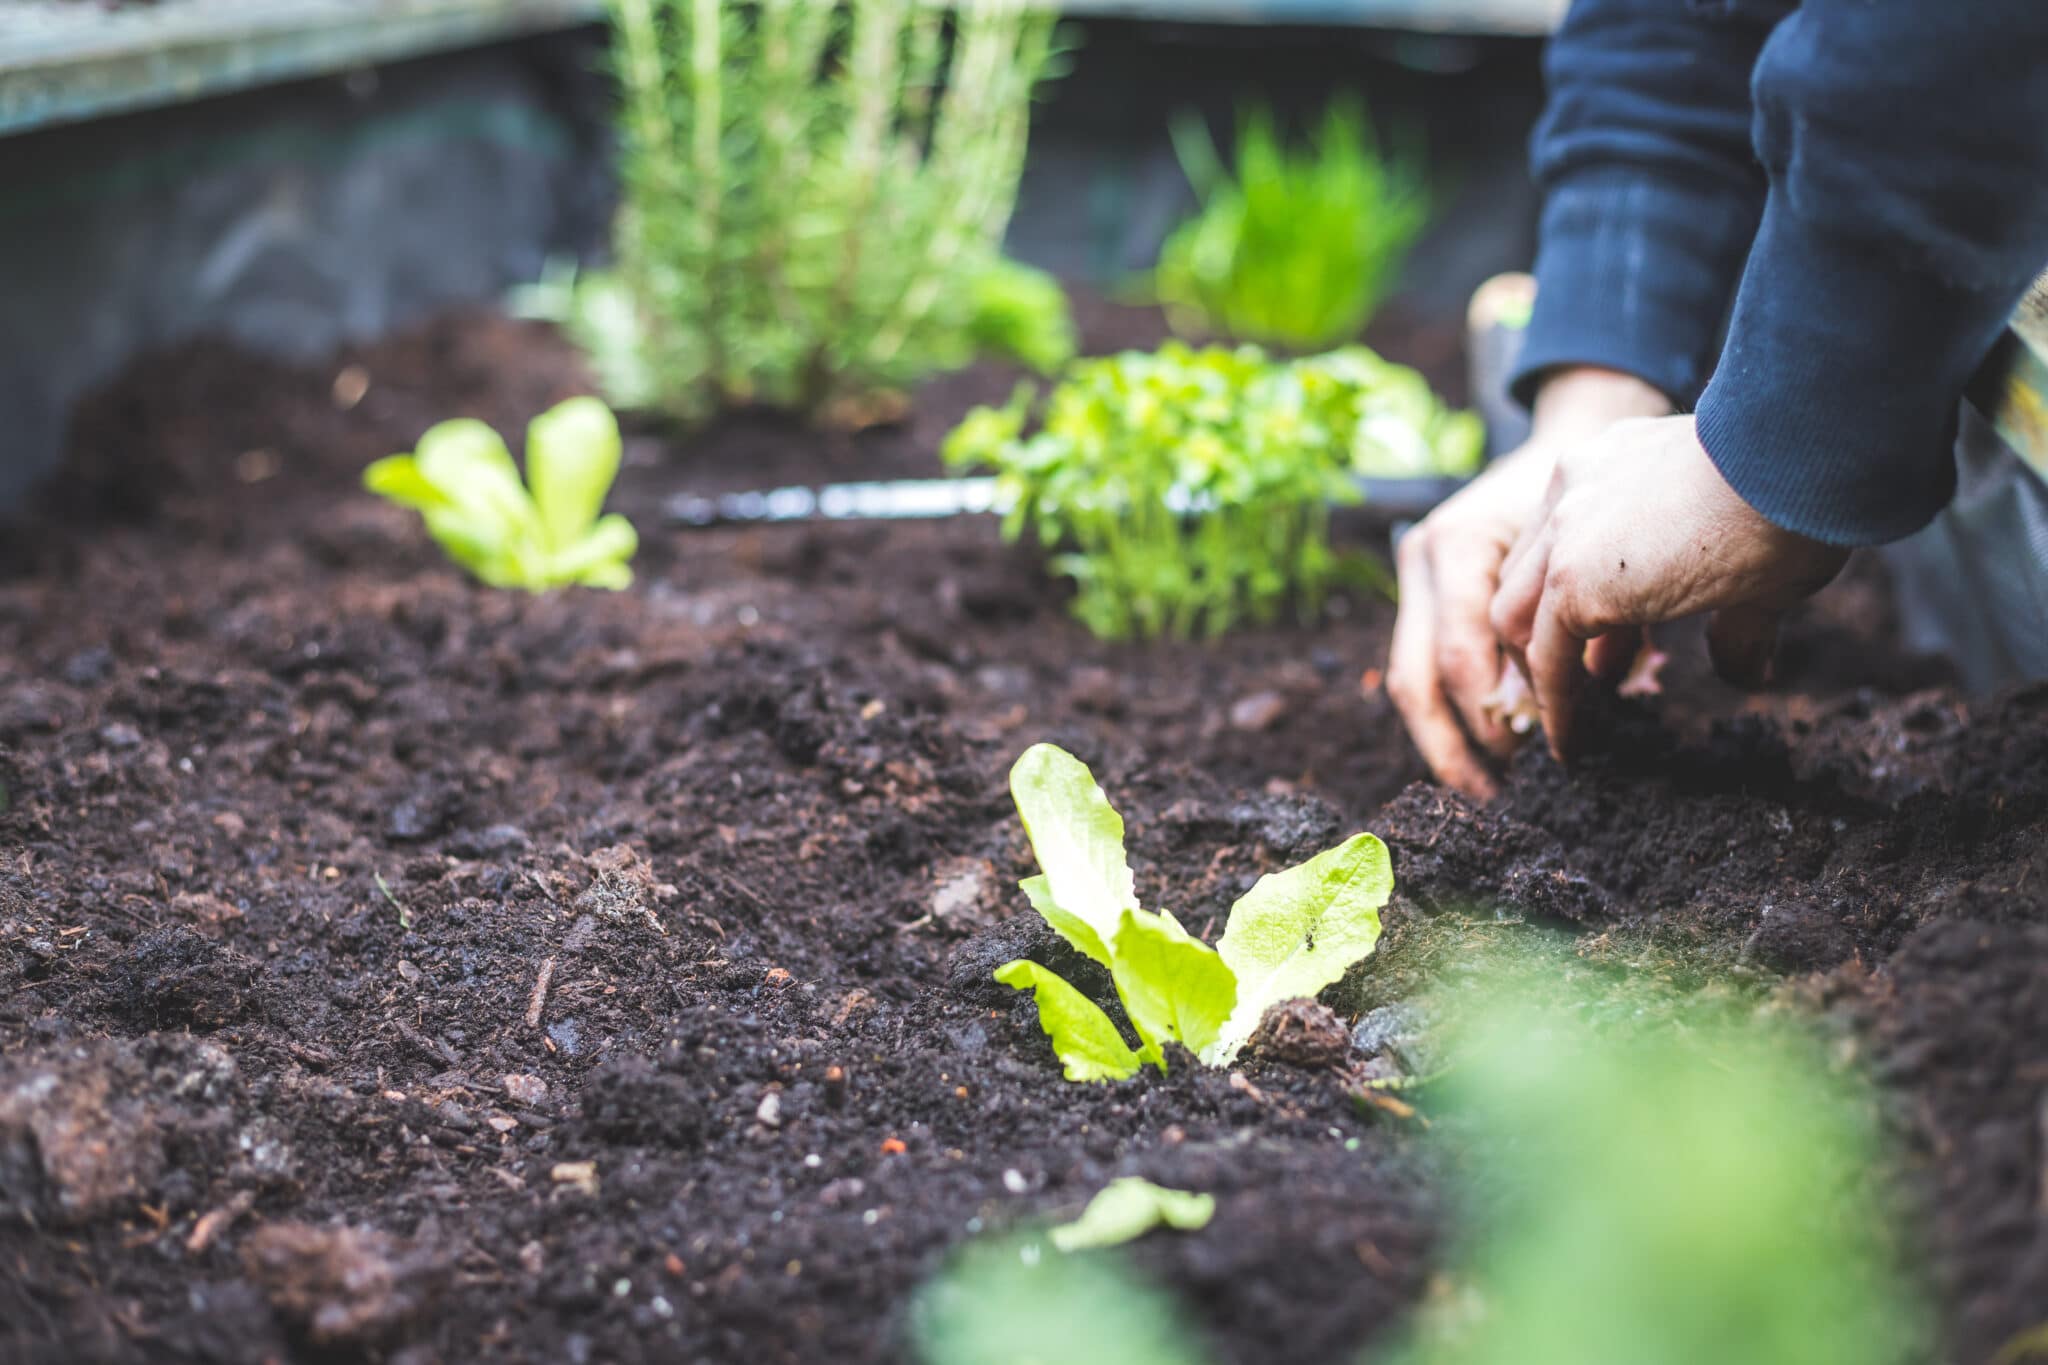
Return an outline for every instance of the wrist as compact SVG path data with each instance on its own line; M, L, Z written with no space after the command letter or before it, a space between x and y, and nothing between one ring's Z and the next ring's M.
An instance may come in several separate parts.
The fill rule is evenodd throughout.
M1538 437L1577 437L1595 434L1620 420L1669 416L1676 408L1660 389L1629 373L1597 366L1575 365L1558 367L1541 377L1532 408L1532 435Z

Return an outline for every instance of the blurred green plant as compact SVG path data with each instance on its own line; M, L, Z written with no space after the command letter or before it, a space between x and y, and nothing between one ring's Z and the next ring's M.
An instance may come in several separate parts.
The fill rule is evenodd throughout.
M1066 303L1056 286L1024 289L998 256L1022 166L1031 94L1053 59L1051 12L1022 0L963 0L949 7L910 0L610 0L621 94L623 204L615 228L616 275L587 276L571 293L564 319L608 379L622 379L618 401L650 402L680 419L699 420L726 405L759 403L849 423L890 410L904 386L930 373L968 363L977 344L1016 344L1029 364L1053 363Z
M1469 1230L1406 1338L1366 1357L1376 1365L1895 1365L1937 1359L1924 1302L1889 1233L1894 1211L1883 1188L1874 1095L1796 1023L1709 992L1692 1007L1645 1014L1630 1008L1635 993L1570 995L1520 968L1477 972L1431 1008L1460 1010L1446 1040L1458 1059L1428 1094L1436 1133L1459 1153ZM973 1246L921 1296L916 1339L926 1365L1129 1359L1195 1365L1206 1359L1181 1307L1098 1252L1089 1278L1109 1289L1082 1290L1072 1268L1028 1239ZM1086 1316L1052 1309L1064 1292L1087 1304ZM2010 1350L2014 1361L2035 1343L2023 1336Z
M1077 353L1077 338L1064 291L1056 278L1044 270L999 258L980 270L971 283L970 335L978 352L1013 358L1047 377L1062 369Z
M646 351L645 331L635 302L617 271L583 269L569 256L548 259L539 280L513 287L507 294L507 310L514 316L554 322L583 354L599 389L618 407L647 410L658 403L658 390Z
M629 563L638 546L636 530L622 515L598 515L621 464L621 437L612 412L597 398L568 399L529 423L525 481L500 435L474 418L440 422L422 435L414 452L386 457L367 466L362 479L368 490L420 513L429 532L453 560L490 586L542 591L568 584L622 590L633 581Z
M1206 1359L1191 1328L1173 1300L1106 1251L1064 1255L1040 1236L1028 1234L973 1242L915 1296L909 1316L909 1332L916 1358L924 1365L1194 1365Z
M1724 1013L1595 1033L1571 1011L1498 1005L1506 985L1496 979L1483 988L1494 1001L1440 1093L1441 1116L1468 1127L1484 1177L1458 1285L1427 1308L1412 1343L1392 1356L1393 1365L1893 1365L1933 1358L1920 1303L1889 1244L1871 1097L1856 1078L1833 1068L1816 1040L1784 1020Z
M1198 212L1168 235L1153 275L1153 289L1177 330L1192 334L1218 334L1305 351L1355 340L1378 307L1430 215L1429 197L1420 167L1413 158L1382 155L1369 116L1356 100L1332 102L1306 146L1288 148L1269 110L1255 109L1240 117L1233 170L1225 168L1205 124L1192 114L1175 121L1172 134L1181 165L1200 202Z
M1484 433L1476 414L1446 410L1419 374L1357 346L1295 361L1273 361L1255 347L1194 349L1173 341L1153 353L1132 352L1074 363L1046 398L1040 430L1026 439L1036 391L1022 386L1007 407L975 409L945 441L948 465L993 468L1010 509L1003 530L1013 540L1028 529L1047 548L1066 546L1052 564L1078 586L1073 613L1102 638L1215 635L1246 619L1269 622L1290 597L1308 615L1348 572L1383 585L1386 573L1373 560L1339 558L1329 544L1330 507L1362 500L1356 476L1401 477L1469 473L1479 465Z

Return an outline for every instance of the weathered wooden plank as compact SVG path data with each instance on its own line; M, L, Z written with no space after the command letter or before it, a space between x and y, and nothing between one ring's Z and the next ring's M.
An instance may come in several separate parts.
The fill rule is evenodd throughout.
M1569 0L1068 0L1059 8L1074 16L1117 16L1186 22L1354 26L1433 32L1536 36L1549 32L1561 17Z
M602 15L602 0L186 0L108 11L94 5L48 0L0 0L0 134L170 104L206 95L377 63L591 21Z
M0 134L174 103L197 97L381 62L600 19L604 0L168 0L111 11L75 0L0 0ZM1072 15L1214 23L1368 26L1440 32L1539 34L1553 26L1567 0L1067 0L1058 7Z

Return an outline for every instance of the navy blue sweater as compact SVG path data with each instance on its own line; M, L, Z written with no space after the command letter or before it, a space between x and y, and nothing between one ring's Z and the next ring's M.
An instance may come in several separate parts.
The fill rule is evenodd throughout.
M1952 439L1962 390L2029 282L2048 264L2048 0L1576 0L1545 56L1551 101L1533 140L1534 171L1545 193L1536 304L1515 389L1526 402L1550 366L1599 364L1638 375L1696 413L1700 440L1734 490L1773 523L1835 545L1874 544L1907 534L1927 522L1953 493Z

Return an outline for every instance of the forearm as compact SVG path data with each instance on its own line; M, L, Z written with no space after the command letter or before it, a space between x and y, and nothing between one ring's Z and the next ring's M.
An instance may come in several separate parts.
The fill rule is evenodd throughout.
M1596 435L1615 422L1628 419L1669 415L1674 409L1669 397L1654 385L1628 372L1597 366L1577 365L1548 369L1540 377L1531 406L1531 442L1561 441Z
M1962 390L2025 287L2048 259L2048 9L2040 0L1982 0L1970 5L1810 0L1772 35L1756 72L1756 149L1771 179L1767 211L1740 288L1721 362L1698 407L1699 438L1724 478L1748 504L1780 527L1835 545L1874 544L1917 530L1944 504L1953 489L1952 439Z
M1537 269L1538 297L1513 390L1530 402L1545 373L1564 365L1592 365L1634 374L1683 407L1695 401L1712 366L1718 334L1761 212L1764 182L1751 154L1749 76L1769 28L1768 18L1706 17L1673 0L1577 0L1545 55L1551 99L1532 143L1532 169L1545 196Z

